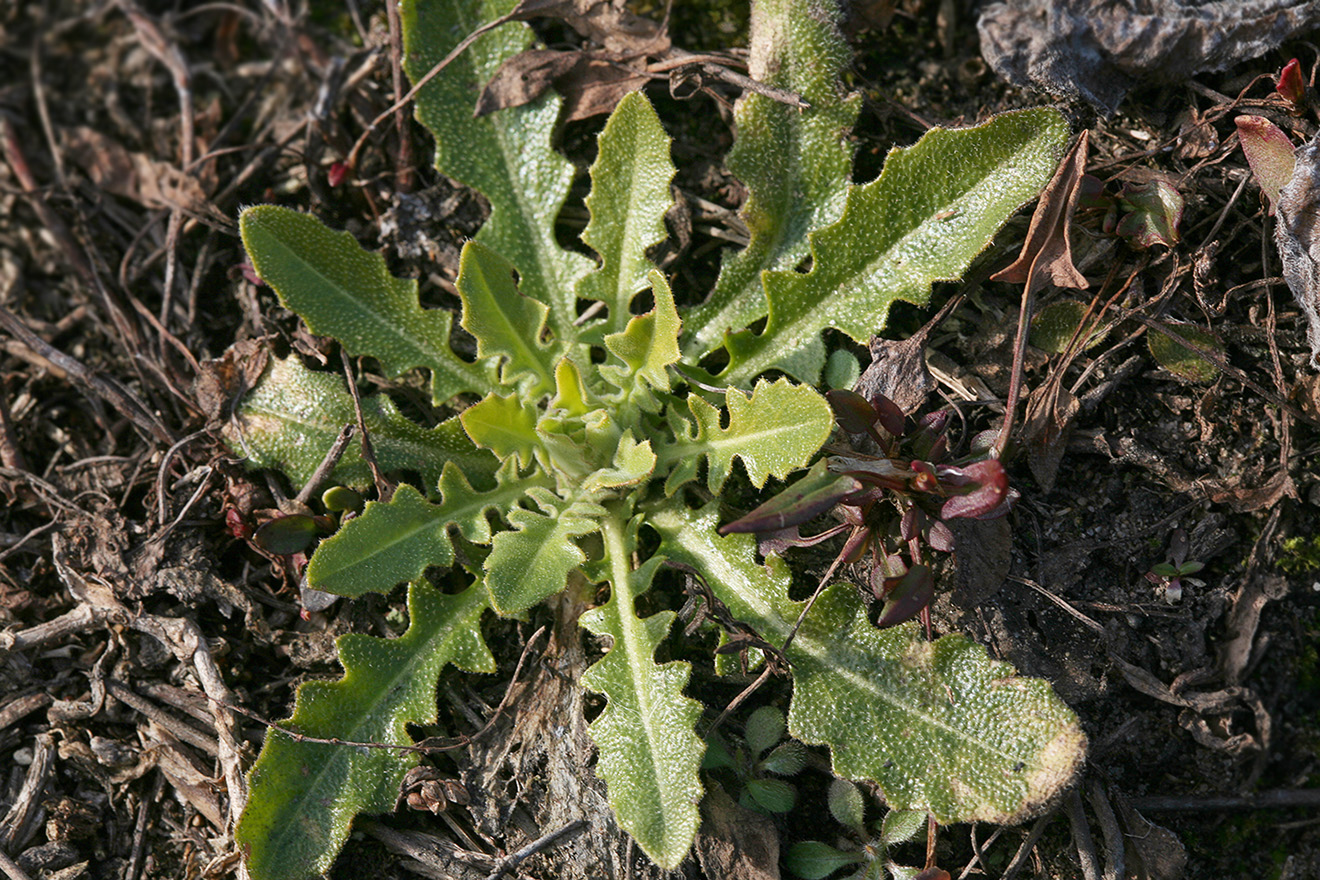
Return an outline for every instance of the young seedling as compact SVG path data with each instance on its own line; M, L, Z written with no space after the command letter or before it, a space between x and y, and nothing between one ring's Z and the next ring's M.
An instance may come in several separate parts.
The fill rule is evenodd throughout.
M883 880L886 873L894 880L916 880L919 876L931 880L945 873L937 869L922 869L900 865L888 858L891 847L914 840L928 825L926 813L914 810L889 810L879 822L868 825L865 818L865 799L859 787L846 779L835 779L828 790L828 805L831 816L848 830L851 846L842 848L819 841L802 841L790 847L785 857L785 864L789 871L804 880L822 880L846 868L851 872L838 875L853 880Z
M1167 559L1154 565L1145 576L1148 581L1161 590L1166 601L1174 605L1181 601L1183 593L1182 580L1204 569L1204 563L1187 559L1188 541L1186 532L1179 527L1172 532Z
M758 812L783 813L790 811L796 803L797 793L795 788L783 778L797 775L807 764L807 749L801 742L784 738L787 731L784 713L775 707L763 706L752 712L745 725L743 743L730 745L718 732L707 737L707 750L702 766L704 770L732 779L741 806Z

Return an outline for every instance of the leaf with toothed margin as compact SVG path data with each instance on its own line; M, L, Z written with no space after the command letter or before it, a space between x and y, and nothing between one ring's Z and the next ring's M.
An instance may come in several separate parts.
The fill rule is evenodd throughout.
M602 302L608 307L607 330L618 333L630 324L632 299L648 285L648 275L656 267L646 256L646 250L668 237L663 218L672 203L669 184L676 170L669 158L669 141L652 106L641 91L627 94L613 111L599 137L598 155L590 170L592 186L586 202L591 217L581 239L601 256L601 265L578 282L577 297Z
M826 355L820 333L832 327L863 344L883 327L891 305L898 299L924 306L934 281L958 279L1020 205L1037 196L1055 169L1069 134L1063 115L1050 108L1005 113L977 127L953 130L931 129L912 147L891 149L880 176L869 184L851 187L839 221L810 235L812 262L810 272L775 271L764 274L769 316L763 333L737 332L725 340L730 361L720 380L742 387L768 368L779 368L805 382L817 382Z
M445 310L420 308L416 281L396 278L388 272L383 256L363 249L349 233L333 231L314 217L272 204L245 208L238 221L244 246L257 274L274 289L285 306L298 314L314 333L335 337L350 354L375 357L390 379L418 366L430 370L432 397L438 405L463 392L486 393L494 387L486 365L465 362L452 351L449 343L452 315Z
M798 740L830 747L835 775L877 783L891 809L928 810L941 824L974 821L1013 825L1039 812L1071 785L1085 760L1086 740L1076 717L1043 680L1019 676L1009 664L988 659L983 648L957 634L926 642L914 621L881 631L872 626L856 589L848 583L836 583L820 594L785 653L795 676L788 728ZM751 535L717 536L718 502L698 511L674 504L652 514L647 522L661 534L659 554L694 567L732 614L772 644L784 644L804 605L789 598L790 572L776 556L759 565Z
M444 595L426 584L414 584L409 591L410 626L403 636L389 640L351 633L336 640L344 675L339 681L310 681L299 687L293 715L283 725L304 736L353 742L413 745L406 726L435 724L437 676L448 663L472 672L494 672L497 667L480 633L480 619L487 606L486 591L474 587L456 595ZM347 837L354 815L394 811L404 774L419 762L416 752L294 740L288 733L271 727L259 758L249 774L249 799L235 830L235 840L245 854L248 871L256 880L300 880L328 870Z
M828 438L834 425L832 412L826 400L811 388L781 379L771 383L760 381L750 395L732 388L726 390L727 427L721 426L721 411L696 394L689 395L688 404L692 417L692 432L659 451L662 468L667 468L685 459L706 457L708 466L708 485L711 492L719 492L731 471L734 457L741 459L753 486L760 489L771 475L781 479L806 466ZM667 483L666 492L671 494L673 488ZM690 467L684 473L696 473Z
M670 387L668 368L680 359L679 344L680 322L670 288L662 273L653 269L648 276L656 303L650 312L631 318L624 332L607 335L603 340L609 351L622 361L623 365L607 364L600 367L600 373L606 380L629 393L638 404L648 411L655 411L659 408L649 390L668 391Z
M514 507L530 488L541 482L532 478L520 479L513 461L508 461L496 475L497 487L485 493L474 490L458 467L450 463L444 469L439 484L441 502L430 503L413 487L402 483L389 502L368 502L363 513L350 521L318 547L307 568L308 584L318 590L343 596L355 597L371 591L386 593L400 583L418 580L429 566L450 567L455 557L448 528L456 526L463 538L477 544L489 544L492 537L487 515L492 511L502 513Z
M694 731L702 706L682 693L692 671L688 662L655 663L655 651L668 633L676 614L664 611L639 619L635 607L637 598L648 589L662 558L652 557L636 570L631 570L631 555L636 543L636 521L626 526L609 517L601 522L606 558L592 570L610 583L610 599L603 605L584 613L579 620L586 629L613 640L609 652L582 675L583 686L607 697L606 707L589 727L599 752L598 774L606 782L609 800L621 826L660 867L675 869L690 849L700 823L699 805L703 792L699 772L705 745Z
M461 252L459 274L454 284L463 302L462 327L476 338L478 358L501 357L500 382L507 388L518 387L530 399L554 386L555 347L541 342L548 309L545 304L520 294L515 283L513 264L477 241L468 241Z
M851 62L851 50L839 30L840 8L834 0L759 0L751 6L748 73L756 81L798 94L811 105L804 110L762 94L745 92L734 107L737 139L726 160L727 169L747 187L748 196L740 215L751 235L746 249L725 256L715 287L705 302L684 317L691 330L684 348L694 359L722 345L726 333L745 328L768 313L761 272L772 269L793 270L809 254L808 233L836 221L842 212L850 177L853 147L849 136L861 103L859 95L844 96L840 78Z
M553 227L570 189L575 171L572 163L554 150L551 143L562 100L551 91L531 103L475 118L473 108L476 95L504 61L527 48L534 37L529 25L512 21L479 37L416 93L416 118L436 138L435 170L481 192L490 204L490 216L475 238L514 264L520 276L520 292L550 306L548 321L561 345L577 338L575 284L592 267L588 257L560 247ZM414 82L421 80L469 34L513 9L516 0L403 0L400 5L405 70Z
M586 557L575 540L600 529L597 520L604 511L598 506L584 502L566 502L549 492L535 490L529 493L546 513L520 508L511 509L505 516L514 529L497 533L493 539L491 552L485 562L486 581L495 610L503 616L517 615L566 587L569 574L585 561Z
M283 470L299 488L309 480L345 424L357 421L352 400L340 375L310 371L295 358L271 360L265 374L241 401L234 418L223 429L224 439L231 449L247 457L249 466ZM499 462L490 452L474 446L455 417L427 430L402 416L391 401L381 394L362 398L363 415L378 464L387 474L408 470L418 472L426 485L434 486L446 461L455 463L480 489L490 486ZM343 485L364 488L372 484L371 473L360 452L360 442L354 437L328 479Z

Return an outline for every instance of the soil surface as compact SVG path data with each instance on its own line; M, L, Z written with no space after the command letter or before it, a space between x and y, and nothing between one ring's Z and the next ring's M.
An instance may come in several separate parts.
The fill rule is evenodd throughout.
M406 625L402 591L306 610L298 589L302 559L265 554L249 540L251 525L301 488L248 469L218 438L225 410L197 379L234 343L341 371L335 344L311 336L246 270L235 221L240 206L273 201L306 209L384 252L395 273L419 278L425 303L452 306L459 247L482 223L485 205L430 169L428 135L409 117L379 123L348 178L336 166L396 95L387 12L379 2L314 3L315 13L283 14L284 3L55 2L0 4L0 708L0 848L9 878L221 878L241 875L231 827L268 720L287 716L299 682L340 675L332 640L347 631L394 637ZM1297 54L1305 72L1316 60L1316 33L1262 58L1185 84L1137 88L1110 119L1069 105L1076 129L1090 128L1089 172L1116 190L1160 176L1185 199L1177 241L1145 247L1104 231L1102 213L1077 216L1072 248L1089 290L1044 292L1037 306L1071 298L1100 316L1103 336L1071 356L1028 348L1022 399L1057 396L1021 429L1007 467L1020 499L988 555L942 572L932 616L936 632L961 631L1027 674L1047 678L1080 718L1090 742L1089 764L1074 794L1024 827L942 827L932 858L954 877L1317 878L1320 869L1320 382L1308 362L1304 317L1282 280L1267 209L1235 139L1235 115L1264 114L1298 139L1315 134L1314 116L1291 116L1267 77ZM499 676L443 675L437 736L472 734L506 706L473 744L428 758L434 779L457 783L470 803L359 820L333 877L488 877L507 854L605 808L582 718L597 709L567 675L600 649L544 608L524 622L489 622ZM930 125L965 125L1048 99L1004 86L981 61L974 14L956 2L855 3L852 84L866 99L856 134L858 181L875 176L889 147L914 142ZM897 307L885 335L908 336L955 294L966 296L928 341L940 389L928 405L956 402L966 436L998 425L1008 391L1023 286L985 280L1011 260L1027 229L1027 208L961 284L937 286L930 310ZM708 289L727 241L739 239L740 184L723 168L736 89L720 81L679 102L660 84L650 92L672 137L684 212L670 219L697 289ZM800 840L847 840L823 806L830 779L823 754L796 780L798 807L776 817L737 813L733 802L707 799L708 830L678 874L716 878L789 876L773 855ZM660 876L626 839L593 831L551 839L508 874L527 878ZM747 20L738 3L675 3L668 29L675 46L738 55ZM1175 372L1147 344L1164 327L1200 327L1219 364ZM566 124L564 148L584 172L603 115ZM745 683L700 672L694 686L715 714ZM391 389L407 412L427 417L420 394L376 376L368 363L358 382ZM830 559L804 552L791 560L808 590ZM563 217L566 239L581 231L586 177ZM1153 570L1165 562L1203 564L1176 583ZM550 43L581 43L565 25L538 23ZM784 706L790 684L773 681L757 698ZM927 859L921 844L890 853L902 865Z

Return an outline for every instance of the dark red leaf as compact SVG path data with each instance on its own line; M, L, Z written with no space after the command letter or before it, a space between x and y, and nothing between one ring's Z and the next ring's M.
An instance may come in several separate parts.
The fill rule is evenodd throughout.
M962 467L947 469L947 476L942 472L946 486L953 479L961 478L973 487L971 491L950 497L941 508L941 517L945 519L960 517L981 517L993 511L1000 506L1009 490L1007 475L998 459L989 459Z
M928 540L931 548L941 552L952 552L955 545L953 533L947 525L937 520L931 523Z
M719 534L742 533L769 533L805 523L836 505L839 501L863 488L863 484L851 476L832 474L822 466L818 466L802 478L744 516L721 527Z
M1298 59L1293 58L1285 65L1280 74L1276 86L1276 92L1298 112L1306 107L1306 84L1303 79L1300 65Z
M841 388L828 391L826 397L835 415L836 421L843 430L853 434L872 434L879 414L874 406L858 393Z
M913 565L902 577L885 579L884 588L886 600L877 623L878 627L883 628L895 625L911 619L930 603L934 595L934 580L932 570L924 564Z

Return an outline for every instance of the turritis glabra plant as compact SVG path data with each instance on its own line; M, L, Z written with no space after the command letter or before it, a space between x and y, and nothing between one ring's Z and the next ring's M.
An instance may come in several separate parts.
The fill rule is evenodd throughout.
M307 742L289 734L389 744L410 744L407 725L435 722L437 677L446 664L489 673L496 667L481 631L485 615L518 616L565 589L583 607L580 622L608 650L580 679L605 705L590 727L616 821L655 863L670 869L687 857L700 824L703 704L684 694L690 663L654 659L675 612L638 617L637 602L666 563L694 573L736 618L783 652L794 677L787 730L803 743L827 746L837 776L876 783L892 809L924 811L940 821L1020 821L1071 782L1086 748L1076 718L1043 681L1023 678L960 635L926 641L914 623L877 630L856 587L829 584L795 631L804 603L790 598L790 569L778 556L759 557L752 535L721 533L721 492L738 466L755 491L810 465L833 430L832 408L815 388L827 356L823 334L830 327L862 342L882 328L892 301L927 302L932 281L959 277L1008 217L1039 192L1059 160L1068 127L1054 110L1017 111L964 130L932 130L911 148L893 150L877 180L852 186L849 134L859 106L839 85L848 50L837 33L838 10L827 0L754 2L750 74L807 99L805 111L750 94L736 108L738 139L727 165L746 185L750 245L726 259L712 290L694 309L679 309L667 278L646 256L666 235L663 218L672 201L669 139L643 93L626 96L600 132L582 240L595 258L561 247L553 229L575 171L550 145L560 103L554 96L474 119L472 98L501 62L530 45L527 26L510 23L483 36L417 94L417 119L435 136L437 171L484 194L490 218L460 255L461 326L475 341L475 360L451 349L451 314L420 306L415 282L390 276L381 257L309 216L274 206L249 207L241 216L241 236L255 271L314 332L335 338L349 355L373 357L387 376L429 370L431 398L441 413L461 410L429 430L408 421L384 395L361 401L381 467L421 477L366 508L315 549L305 575L314 589L351 597L408 583L409 628L396 640L349 635L338 640L343 679L301 685L291 719L270 733L250 776L250 798L236 834L253 878L298 878L328 868L358 813L391 811L416 753ZM354 408L340 378L277 359L236 410L229 441L252 462L305 482ZM512 8L511 0L404 0L402 9L408 72L419 79L468 33ZM457 564L472 572L472 586L454 595L429 586L424 571ZM360 456L350 450L332 478L364 489L370 481Z

